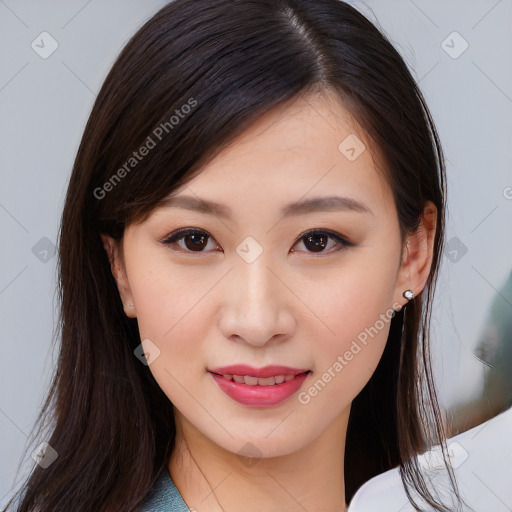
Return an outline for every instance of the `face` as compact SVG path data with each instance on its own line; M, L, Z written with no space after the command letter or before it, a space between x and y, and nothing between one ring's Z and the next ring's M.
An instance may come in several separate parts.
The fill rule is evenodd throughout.
M288 454L309 444L345 413L374 372L386 344L392 312L407 302L401 295L406 288L418 294L428 273L429 238L419 237L408 261L403 256L397 214L389 186L376 167L377 156L372 154L364 132L357 126L335 96L326 94L294 101L262 117L188 183L172 193L173 202L158 208L145 222L126 227L121 253L114 270L123 302L134 304L126 313L137 318L141 337L154 358L148 368L174 405L178 423L185 423L221 447L236 454L247 442L257 446L263 457ZM255 368L278 365L309 371L305 376L297 376L270 388L230 382L223 377L214 377L210 371L228 365L248 365ZM214 202L222 206L213 213L189 208L196 199L202 204ZM343 198L325 203L309 201L330 197ZM177 199L191 198L189 203L176 204ZM272 374L291 374L291 370L280 370ZM288 204L299 205L286 211Z

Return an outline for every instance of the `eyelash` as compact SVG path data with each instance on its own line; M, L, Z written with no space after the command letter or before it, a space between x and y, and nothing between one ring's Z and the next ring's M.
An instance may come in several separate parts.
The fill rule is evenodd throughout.
M172 234L159 242L167 246L172 250L193 255L198 254L202 254L210 251L193 251L181 248L179 249L173 249L171 246L189 235L204 235L210 240L215 240L205 231L200 229L190 228L182 228ZM304 251L311 254L316 255L330 254L355 245L339 234L329 230L313 229L302 234L295 240L293 245L309 236L320 235L325 235L335 240L339 245L338 249L327 251L321 251L316 253L312 251Z

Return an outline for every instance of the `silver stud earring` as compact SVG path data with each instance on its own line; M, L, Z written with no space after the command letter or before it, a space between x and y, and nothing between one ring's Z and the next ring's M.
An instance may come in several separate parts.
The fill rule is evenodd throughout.
M127 307L134 307L134 304L127 303L123 303L124 306Z
M408 300L412 300L414 298L414 294L412 290L407 290L403 292L403 297L407 299Z

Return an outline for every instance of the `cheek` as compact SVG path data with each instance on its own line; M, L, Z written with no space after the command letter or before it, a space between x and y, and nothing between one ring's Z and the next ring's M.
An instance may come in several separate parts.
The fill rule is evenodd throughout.
M375 370L386 343L391 315L391 303L394 289L395 255L384 256L382 251L375 248L350 255L331 266L324 264L321 271L312 267L307 271L302 269L300 275L291 273L287 275L285 281L290 283L299 300L284 290L283 302L297 321L296 339L305 340L304 353L309 354L315 373L313 384L327 401L335 400L347 406L364 386ZM132 259L129 272L131 288L136 306L141 340L149 338L160 349L160 356L148 367L162 389L178 408L185 407L189 398L186 389L204 377L208 354L212 348L205 345L215 329L216 310L225 297L214 286L219 280L219 273L211 272L200 279L194 269L178 269L165 258L141 253ZM318 405L326 402L315 399Z
M393 314L394 277L396 270L393 258L362 261L341 267L331 274L330 280L302 285L309 288L308 305L317 313L323 322L316 322L316 330L311 329L310 336L315 342L316 378L321 380L314 387L319 390L327 387L331 390L324 394L326 400L340 399L347 405L351 402L369 380L378 364L385 347ZM311 390L313 394L320 391Z
M190 410L190 392L201 403L205 403L205 397L201 396L201 384L205 378L205 351L204 340L208 340L207 333L211 322L204 308L208 301L201 301L201 295L188 288L187 294L181 294L175 289L171 290L159 283L155 289L146 288L137 305L138 320L141 339L150 338L160 350L159 356L149 365L149 370L162 390L178 410ZM158 302L155 298L159 296L162 300Z
M298 398L300 403L305 404L312 402L313 407L317 407L333 418L339 410L348 406L365 386L373 374L380 360L386 344L393 312L392 308L386 306L386 301L377 301L373 295L361 308L355 308L349 303L346 309L339 310L337 316L333 315L329 325L334 334L323 329L324 334L320 337L316 336L314 373L310 385ZM336 408L331 406L337 404Z
M204 338L211 321L205 308L209 305L203 290L194 290L192 286L176 288L176 283L172 283L172 287L162 286L163 282L159 282L153 290L148 286L144 286L144 291L137 297L133 294L137 304L137 317L141 338L148 338L154 341L159 347L161 351L169 355L169 359L185 361L191 359L194 354L199 354L201 349L200 342ZM188 290L183 294L183 289Z
M133 249L126 261L128 275L131 289L137 311L137 319L141 336L156 340L164 344L177 337L184 325L190 326L190 318L197 315L197 308L211 284L199 279L193 269L184 269L172 263L171 259L161 250L141 249Z
M159 354L148 367L162 389L173 401L184 392L182 386L189 387L191 378L197 380L205 371L203 340L207 340L207 332L212 320L209 318L207 308L212 308L207 291L215 284L195 279L193 271L183 272L178 271L168 261L158 257L143 254L139 255L132 254L131 265L128 269L131 289L137 310L137 319L141 340L149 339L159 349ZM146 262L142 265L138 265L142 261Z

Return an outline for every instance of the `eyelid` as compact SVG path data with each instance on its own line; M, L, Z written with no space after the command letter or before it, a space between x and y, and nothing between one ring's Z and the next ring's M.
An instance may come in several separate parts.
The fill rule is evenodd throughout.
M187 228L181 228L160 240L158 241L163 244L170 247L170 245L176 243L183 238L188 235L195 234L203 234L216 243L217 243L212 235L205 230L200 228L194 228L191 227ZM194 255L204 254L211 251L189 251L181 248L179 249L172 249L178 252Z
M340 245L348 247L356 245L350 241L342 235L334 231L328 229L322 228L314 228L305 231L300 234L296 239L293 244L294 245L299 241L309 235L323 234L327 235L337 241ZM312 255L316 253L311 252ZM321 252L317 254L322 254Z
M321 228L314 228L302 232L293 242L292 247L294 246L308 235L310 236L320 234L326 235L335 240L339 246L337 250L316 253L311 251L298 251L301 252L306 252L313 255L320 256L330 254L346 248L354 246L355 244L342 235L329 229ZM161 244L168 246L180 240L186 236L192 234L203 234L216 243L217 243L214 237L204 229L188 227L189 228L181 228L159 241ZM212 252L210 251L192 251L181 249L171 249L180 252L193 255L198 255Z

